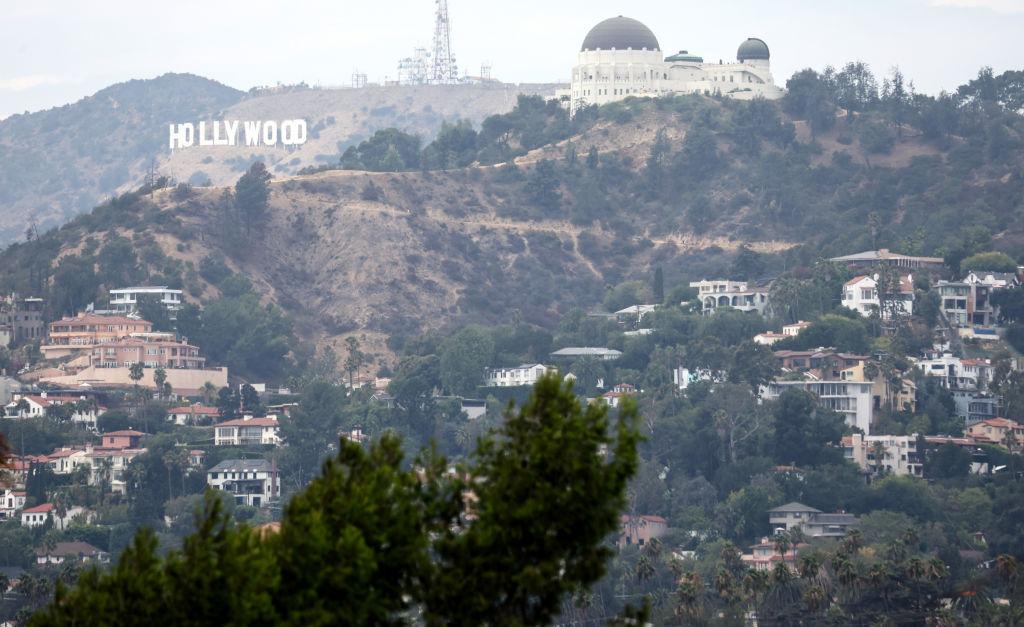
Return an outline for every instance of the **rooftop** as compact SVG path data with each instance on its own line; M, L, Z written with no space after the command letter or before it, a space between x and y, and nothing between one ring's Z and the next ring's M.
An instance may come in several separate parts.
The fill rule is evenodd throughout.
M229 459L221 462L209 469L207 473L220 472L271 472L273 469L271 463L264 459L250 459L246 460L238 459Z

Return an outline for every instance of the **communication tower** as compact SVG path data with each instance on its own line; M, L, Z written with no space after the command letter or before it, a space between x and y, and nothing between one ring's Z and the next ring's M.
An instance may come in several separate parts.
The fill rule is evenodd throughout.
M359 71L355 69L351 77L351 88L361 88L366 86L367 82L367 74L359 72Z
M449 84L458 82L458 74L456 62L451 49L451 26L448 11L447 0L436 0L436 12L432 62L429 78L429 83L440 84Z

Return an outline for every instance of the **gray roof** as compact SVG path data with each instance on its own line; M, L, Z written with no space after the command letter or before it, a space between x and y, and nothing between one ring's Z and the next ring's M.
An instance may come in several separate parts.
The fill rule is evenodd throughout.
M737 54L737 60L741 61L750 60L769 60L770 56L770 52L768 46L763 40L756 38L749 38L739 46Z
M231 459L222 461L208 470L208 472L243 472L262 471L269 472L273 469L270 462L264 459L250 459L246 460L236 459Z
M613 349L594 347L566 347L550 353L554 356L621 356L621 351Z
M635 19L619 16L604 20L592 28L586 36L580 51L593 50L624 50L628 49L639 50L660 50L660 46L653 32L646 26Z
M786 504L769 510L769 513L805 512L821 513L821 511L798 502L791 502Z

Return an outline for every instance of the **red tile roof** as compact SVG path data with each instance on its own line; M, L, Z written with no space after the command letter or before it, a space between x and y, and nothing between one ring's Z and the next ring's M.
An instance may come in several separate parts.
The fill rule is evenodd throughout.
M50 503L45 503L40 505L22 510L22 514L41 513L48 513L54 510L55 506Z
M113 436L118 437L145 436L143 435L147 435L143 432L132 430L120 430L101 434L101 437Z

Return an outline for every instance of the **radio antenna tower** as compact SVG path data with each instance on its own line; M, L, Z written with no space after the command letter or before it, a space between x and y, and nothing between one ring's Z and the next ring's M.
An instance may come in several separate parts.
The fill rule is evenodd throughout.
M451 49L451 30L447 4L447 0L436 0L436 19L433 46L432 68L429 78L430 82L438 84L448 84L457 82L458 78L457 67Z

